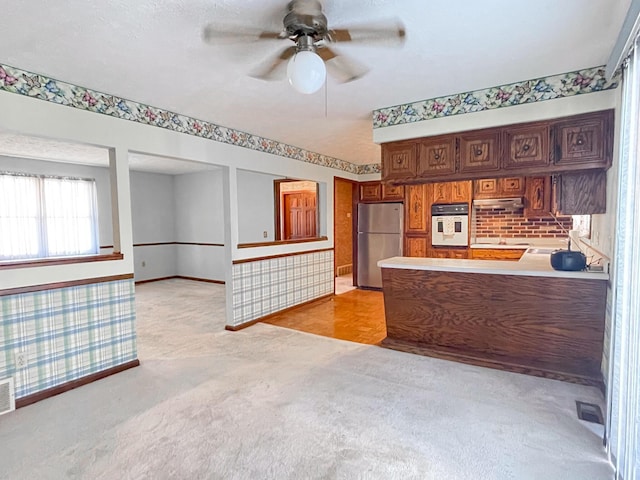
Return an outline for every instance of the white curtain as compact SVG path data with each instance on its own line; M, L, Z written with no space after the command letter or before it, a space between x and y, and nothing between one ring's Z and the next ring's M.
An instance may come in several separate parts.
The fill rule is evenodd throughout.
M616 469L616 477L628 480L640 480L640 258L638 244L640 237L640 160L639 141L640 115L640 60L637 42L623 74L623 95L619 167L619 187L616 223L617 227L615 246L613 288L615 295L613 301L613 318L608 388L608 444Z
M9 173L0 173L0 260L10 260L92 254L98 253L97 206L95 181L90 179L49 177Z

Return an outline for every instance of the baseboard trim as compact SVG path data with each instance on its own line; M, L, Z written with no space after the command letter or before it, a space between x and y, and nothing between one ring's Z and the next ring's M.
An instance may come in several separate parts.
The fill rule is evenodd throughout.
M323 300L327 299L334 296L334 292L326 295L289 307L267 315L235 326L227 325L225 327L226 330L233 331L238 331L246 328L266 320L280 314L286 313L291 311L311 304Z
M159 278L135 281L136 285L166 280L180 278L178 279L183 279L195 281L225 285L225 281L219 280L206 279L202 278L186 276L175 275L173 276L161 277Z
M137 359L132 361L98 372L80 378L24 397L16 399L15 404L16 408L21 408L26 406L68 391L121 372L140 365L140 361Z

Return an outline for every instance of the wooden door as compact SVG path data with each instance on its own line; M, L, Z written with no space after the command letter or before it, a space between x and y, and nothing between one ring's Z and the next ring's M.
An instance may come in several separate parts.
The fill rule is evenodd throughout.
M316 195L312 193L304 192L302 193L292 193L284 195L284 232L286 240L295 239L312 238L317 236L317 227L316 220L317 216Z
M403 142L396 142L382 145L382 176L383 180L393 180L411 178L415 177L416 171L416 147L415 143Z
M505 152L503 169L520 169L524 167L546 167L549 163L549 127L545 124L540 125L531 125L523 127L506 128L504 131L504 138Z
M430 229L428 223L430 216L427 194L429 190L426 185L411 185L406 187L405 192L405 233L429 233Z
M482 131L466 134L459 135L459 173L472 173L496 171L500 169L500 131L496 129Z
M382 183L382 201L400 201L404 200L404 185L394 185Z
M445 137L437 137L426 139L418 143L416 170L417 177L422 177L431 178L444 175L449 175L455 173L455 168L456 164L455 159L456 150L455 145L455 137L451 136Z

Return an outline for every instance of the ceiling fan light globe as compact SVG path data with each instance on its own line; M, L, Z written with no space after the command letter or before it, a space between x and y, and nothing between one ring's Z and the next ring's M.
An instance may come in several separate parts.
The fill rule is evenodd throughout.
M326 80L326 68L324 62L315 52L309 51L300 51L293 56L289 61L287 68L287 77L290 84L299 92L305 94L311 94L319 90Z

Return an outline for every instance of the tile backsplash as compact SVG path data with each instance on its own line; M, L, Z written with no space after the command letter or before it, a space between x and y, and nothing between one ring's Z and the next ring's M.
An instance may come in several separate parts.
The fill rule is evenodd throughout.
M505 238L567 238L567 232L572 229L573 221L572 216L562 215L556 217L558 221L566 231L566 233L551 216L545 217L525 217L522 208L513 210L507 210L503 208L475 208L472 214L472 229L471 238L485 237L490 238L496 237Z

